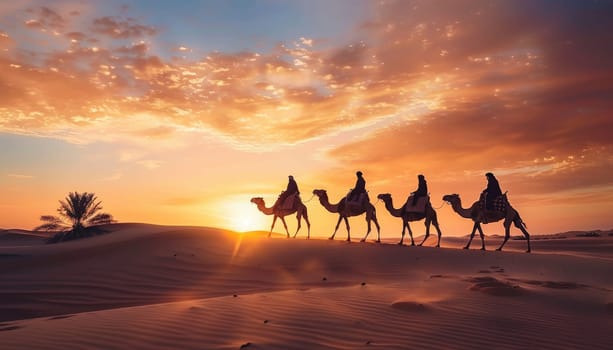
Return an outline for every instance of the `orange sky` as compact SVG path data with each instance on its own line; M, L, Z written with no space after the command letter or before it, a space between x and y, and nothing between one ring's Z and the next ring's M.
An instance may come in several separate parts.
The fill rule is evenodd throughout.
M379 193L392 193L396 206L417 186L416 174L425 174L434 207L440 207L444 193L459 193L468 207L486 185L484 172L493 171L532 233L551 233L572 230L611 229L613 204L613 117L613 50L612 5L604 1L549 2L469 1L300 1L287 3L271 1L181 2L174 9L146 2L31 1L0 6L0 228L31 228L39 224L40 214L54 214L58 203L69 191L93 191L118 221L213 226L240 230L269 228L272 217L262 216L248 199L260 195L271 205L291 174L295 176L306 202L315 188L327 189L332 201L336 202L354 185L356 169L364 172L372 199ZM307 203L315 236L329 236L337 219L314 200ZM473 226L444 206L438 210L443 235L465 235ZM402 224L377 203L383 238L399 236ZM354 237L365 233L364 218L351 218ZM486 233L502 233L502 224L486 226ZM414 233L423 234L423 223L413 223ZM287 222L294 229L293 216Z

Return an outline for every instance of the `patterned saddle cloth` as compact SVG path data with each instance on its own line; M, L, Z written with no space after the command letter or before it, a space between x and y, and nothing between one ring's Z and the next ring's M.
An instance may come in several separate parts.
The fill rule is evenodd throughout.
M506 211L508 204L508 202L506 194L497 197L493 202L494 203L486 203L486 198L485 194L482 194L479 201L479 207L482 209L488 210L489 211L504 212Z

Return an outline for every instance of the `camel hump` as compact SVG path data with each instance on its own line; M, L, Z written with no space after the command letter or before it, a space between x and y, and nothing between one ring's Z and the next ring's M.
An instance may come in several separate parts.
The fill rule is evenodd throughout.
M300 198L298 193L294 193L289 195L288 195L283 202L284 203L281 203L280 209L286 210L290 210L294 208L297 201L295 200Z
M414 195L410 195L407 199L404 208L406 212L423 213L425 213L428 203L430 203L430 198L431 197L427 196L418 197L414 205L413 203Z
M359 193L359 195L351 197L351 192L344 198L345 206L352 211L356 211L366 207L366 206L369 202L369 197L367 193L365 192Z

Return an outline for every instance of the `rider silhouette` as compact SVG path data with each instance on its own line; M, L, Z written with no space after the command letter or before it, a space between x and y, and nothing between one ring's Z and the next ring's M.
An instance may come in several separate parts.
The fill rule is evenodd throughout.
M354 187L351 191L348 197L348 201L358 200L360 195L361 194L366 192L365 185L365 180L361 171L357 171L356 174L357 177L355 186Z
M418 174L418 188L413 192L410 194L413 196L411 205L414 206L416 205L417 201L420 197L424 197L428 195L427 183L425 179L424 175L420 174L419 176Z
M288 183L285 191L284 191L280 194L278 199L274 206L275 208L280 205L282 206L285 200L291 195L295 194L299 194L298 186L292 175L288 175Z
M482 196L485 195L485 208L490 210L494 209L494 202L498 197L502 195L502 192L499 183L491 171L485 174L488 182L486 189L482 191Z

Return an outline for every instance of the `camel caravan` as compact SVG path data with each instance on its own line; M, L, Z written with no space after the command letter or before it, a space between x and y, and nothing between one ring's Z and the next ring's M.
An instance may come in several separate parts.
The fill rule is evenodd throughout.
M487 172L486 176L488 183L487 188L481 193L479 201L474 202L470 208L463 208L459 194L450 194L443 196L443 200L448 203L457 214L473 221L473 228L468 242L463 249L469 249L476 231L479 231L481 242L481 250L486 250L483 230L480 224L488 224L503 220L505 231L504 240L496 250L501 251L510 237L510 228L512 224L522 232L527 242L527 253L531 252L530 235L526 230L526 226L519 214L509 203L506 194L501 191L499 183L492 173ZM361 242L365 242L372 230L372 222L375 226L377 231L377 243L381 242L380 235L380 226L377 219L376 208L370 201L369 195L365 188L365 180L361 171L356 172L356 183L352 190L335 204L331 203L325 189L313 189L313 196L317 196L321 205L331 213L338 214L338 220L333 233L328 239L333 240L343 220L347 231L347 242L351 241L350 227L348 217L366 215L367 231ZM426 181L424 175L418 175L418 188L410 194L401 207L395 209L391 194L383 193L377 196L378 200L383 202L389 214L402 220L402 229L401 238L398 244L403 245L405 232L408 231L412 246L416 246L409 222L424 220L425 230L425 236L418 246L422 246L430 235L430 227L434 226L437 232L437 240L436 247L440 247L441 233L436 211L431 204ZM286 189L280 195L272 207L266 207L263 197L257 197L250 199L264 215L273 215L273 220L267 237L270 237L278 218L282 220L288 239L290 235L284 216L295 214L297 219L297 228L292 238L296 237L301 227L302 218L304 218L307 226L307 239L310 239L310 224L306 205L302 202L296 181L290 174Z

